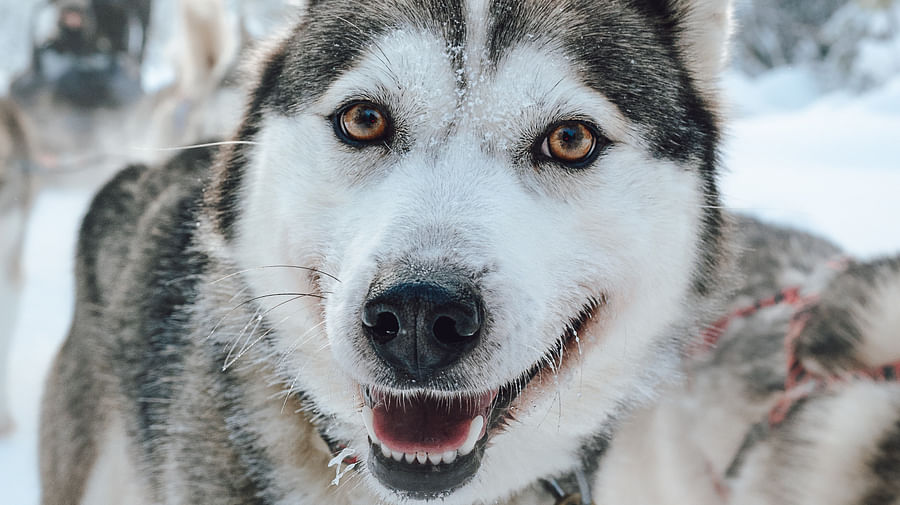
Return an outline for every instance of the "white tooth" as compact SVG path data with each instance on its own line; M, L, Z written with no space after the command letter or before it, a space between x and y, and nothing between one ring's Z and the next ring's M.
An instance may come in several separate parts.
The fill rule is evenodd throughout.
M428 456L428 461L433 465L437 465L441 463L443 455L443 453L438 453L434 452L436 453L429 453Z
M472 452L476 443L480 437L482 429L484 425L484 420L483 416L478 416L472 420L466 440L458 450L460 456L465 456Z
M374 425L374 415L372 409L364 405L361 413L368 435L372 442L376 445L380 445L382 443L375 434Z
M457 455L457 451L456 450L452 450L444 453L443 454L442 459L445 464L449 464L456 460Z
M405 462L411 464L416 458L416 457L415 453L405 453L404 456Z
M392 455L393 459L399 462L403 459L404 453L399 451L392 451Z
M416 459L420 464L424 464L427 460L427 453L425 452L421 452L421 451L416 453Z
M381 443L381 449L384 456L389 458L392 457L392 451L383 443Z

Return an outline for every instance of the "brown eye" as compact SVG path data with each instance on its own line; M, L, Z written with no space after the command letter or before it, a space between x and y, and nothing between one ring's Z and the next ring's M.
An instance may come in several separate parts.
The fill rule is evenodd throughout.
M379 106L365 101L348 106L336 116L335 129L341 139L351 144L368 144L382 141L387 138L390 130L388 117Z
M544 156L568 165L577 166L583 166L593 160L598 151L597 146L598 140L594 130L583 123L572 121L556 125L550 129L543 139L540 149Z

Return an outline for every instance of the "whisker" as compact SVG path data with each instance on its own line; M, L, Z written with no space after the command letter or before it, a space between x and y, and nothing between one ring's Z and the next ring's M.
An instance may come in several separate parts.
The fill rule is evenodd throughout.
M255 321L257 326L262 322L262 316L259 310L257 310L248 322L244 326L244 327L239 334L234 340L233 344L230 346L225 358L222 370L224 373L236 360L231 360L231 357L238 344L253 322Z
M287 403L292 393L297 381L299 377L302 372L302 366L297 368L298 369L296 374L292 380L290 384L287 392L282 406L281 412L283 415Z
M556 393L558 404L558 415L557 432L561 432L562 416L562 400L561 387L557 380L557 395Z
M560 84L564 82L565 78L566 77L561 77L555 84L544 93L540 100L540 101L545 103L548 101L548 97L553 93Z
M237 291L229 298L229 302L232 302L241 296L247 291L251 288L248 286L243 286L242 288Z
M210 282L211 285L216 284L231 278L254 270L276 268L286 268L304 270L320 274L328 277L338 282L342 282L336 276L315 268L295 265L263 265L265 266L260 266L237 271Z
M290 314L289 316L284 317L261 334L254 343L264 338L270 334L274 331L276 327L282 324L291 318ZM254 344L251 344L251 348L252 346Z
M188 150L229 145L258 145L258 142L252 141L222 141L218 142L214 142L181 146L161 147L132 147L132 149L140 151L162 152L166 152Z
M257 343L265 336L261 335L248 344L247 345L245 341L245 345L241 348L230 363L226 361L223 367L223 371L227 370L227 368L231 366L235 363L242 357ZM261 321L258 321L253 330L248 334L247 341L249 341L258 328Z
M381 55L383 59L382 64L385 65L386 70L398 81L396 74L392 70L393 66L390 59L384 51L382 47L376 42L372 42L375 47ZM356 29L363 37L367 37L367 32L362 29L358 26L350 21L340 16L335 15L335 18L343 22Z
M294 342L287 351L285 351L281 359L277 362L276 367L280 365L300 346L306 343L311 336L308 338L306 338L310 333L323 325L325 321L323 320L318 323L314 325L305 332L296 338ZM302 342L301 339L305 339Z
M548 404L547 409L543 418L538 422L538 426L542 426L552 412L553 404L557 399L560 394L558 389L554 397Z
M266 316L275 310L283 306L299 299L304 298L304 296L300 295L281 302L268 309L260 315L257 310L257 314L250 321L256 320L256 324L247 337L245 344L229 364L227 356L223 371L232 365L245 354L257 343L274 330L274 327L268 329L260 336L251 342L250 340L257 330ZM240 340L243 332L235 339L235 343ZM234 345L229 353L230 356L234 348ZM282 322L287 319L286 317Z
M244 301L230 309L217 323L206 338L208 339L213 336L224 321L235 311L246 305L265 298L281 296L293 296L299 298L312 297L324 300L326 296L310 293L287 292L283 293L276 293L257 296Z

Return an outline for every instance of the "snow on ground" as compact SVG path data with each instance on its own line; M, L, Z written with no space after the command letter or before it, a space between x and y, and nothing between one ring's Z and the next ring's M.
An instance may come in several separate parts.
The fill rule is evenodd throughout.
M0 503L7 505L34 505L38 504L37 448L38 404L43 387L44 376L54 353L68 328L73 308L73 262L75 246L75 232L91 196L91 191L84 189L59 189L46 192L38 196L32 216L26 246L25 274L26 283L10 356L9 373L10 394L13 414L17 427L12 439L0 440Z
M900 250L900 228L896 223L900 210L900 77L863 97L837 93L821 96L814 80L799 70L779 70L752 82L731 74L726 80L726 88L734 104L724 159L729 170L723 180L723 192L728 205L769 219L824 233L857 255L870 256ZM19 428L12 438L0 441L0 504L36 505L38 501L37 460L36 456L38 404L44 376L52 355L67 330L73 303L72 261L76 228L89 200L91 188L47 190L39 197L32 219L26 249L26 286L23 307L12 351L11 375L13 410Z
M726 173L722 189L727 205L771 220L818 232L834 240L854 254L866 257L900 250L900 202L900 75L881 88L861 96L834 93L816 98L815 83L800 71L779 70L755 83L731 75L726 84L734 102L734 121L729 131L725 150Z

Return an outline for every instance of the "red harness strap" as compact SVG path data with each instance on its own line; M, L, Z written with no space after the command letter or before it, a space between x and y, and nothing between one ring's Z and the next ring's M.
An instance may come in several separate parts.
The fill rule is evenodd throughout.
M768 419L770 427L776 426L783 422L793 406L800 400L807 397L814 392L836 387L838 385L860 380L866 380L878 382L891 382L900 380L900 361L894 362L868 369L849 370L840 374L825 376L816 374L804 367L796 353L797 341L810 317L809 311L799 310L792 317L785 341L785 350L787 370L784 391L781 397L771 410ZM811 303L815 303L815 298L811 297Z
M814 298L801 296L799 287L791 287L782 290L770 297L758 300L751 305L737 309L719 319L705 330L699 343L689 350L690 357L697 357L707 354L713 350L730 324L736 319L748 317L766 308L784 304L799 307L805 306ZM713 466L711 462L707 460L706 465L714 490L723 503L729 502L730 489L726 481ZM799 336L802 326L796 331Z
M697 357L709 352L715 347L730 324L735 319L749 317L764 308L787 304L795 307L795 311L790 321L785 341L786 368L787 372L783 391L768 415L767 422L769 428L775 427L782 423L795 404L813 393L855 380L869 380L881 382L896 381L900 380L900 361L866 370L855 370L832 376L820 376L806 369L796 354L797 342L811 316L808 308L818 302L818 297L814 295L801 296L799 287L792 287L781 290L773 296L759 300L749 306L738 309L719 319L703 332L701 341L689 351L690 356ZM729 498L729 486L713 468L711 463L707 462L715 490L725 504Z
M813 298L800 296L800 287L791 287L782 290L770 297L755 301L752 305L737 309L716 321L703 332L700 342L690 350L690 356L698 356L710 352L717 344L723 334L733 320L748 317L765 308L783 304L787 304L795 306L804 306Z
M700 342L690 352L691 356L699 356L711 351L717 344L732 321L750 316L765 308L785 304L797 307L791 319L785 341L786 368L787 372L782 396L771 410L769 417L769 426L775 426L783 422L790 409L799 401L814 392L854 380L870 380L879 382L896 381L900 380L900 361L865 370L855 370L832 376L820 376L806 369L796 354L797 342L810 317L807 309L819 301L816 295L801 296L799 287L791 287L782 290L770 297L758 300L751 305L737 309L716 321L703 332Z

